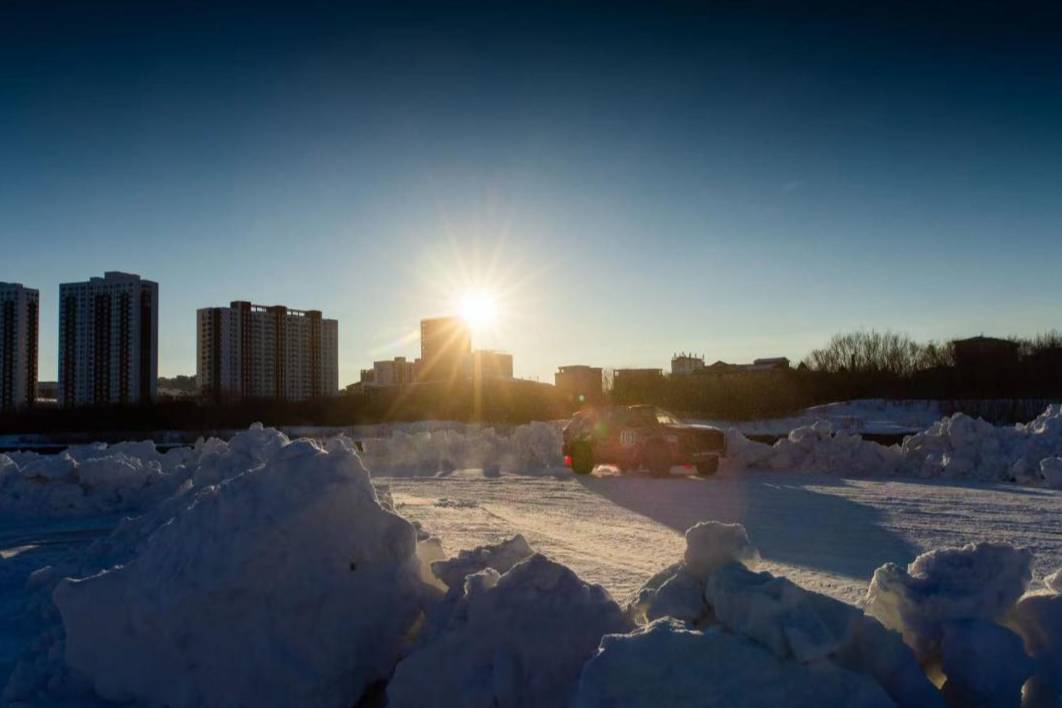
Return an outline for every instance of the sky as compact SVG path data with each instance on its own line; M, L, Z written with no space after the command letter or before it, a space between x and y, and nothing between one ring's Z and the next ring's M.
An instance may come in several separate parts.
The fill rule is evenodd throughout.
M160 375L195 373L195 310L236 300L320 310L339 321L341 386L376 359L416 355L418 319L453 311L463 292L480 292L497 299L497 323L474 333L474 346L511 351L517 376L549 381L558 364L667 367L673 352L688 351L736 363L770 355L800 359L839 330L888 329L926 340L985 334L1026 335L1062 325L1062 10L1045 3L536 3L99 3L11 0L0 5L0 278L41 290L40 378L57 377L58 284L122 269L160 283Z

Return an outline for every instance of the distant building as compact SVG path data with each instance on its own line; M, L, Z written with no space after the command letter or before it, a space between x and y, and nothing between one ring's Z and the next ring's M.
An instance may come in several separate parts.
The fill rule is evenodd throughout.
M197 380L202 394L216 401L254 399L301 401L332 396L338 394L338 321L324 318L318 310L301 311L282 306L263 306L244 301L234 301L227 307L204 308L197 311Z
M684 353L673 355L671 362L671 374L675 376L690 375L704 368L705 364L703 356L695 356L691 354Z
M118 272L106 272L102 278L94 277L87 281L60 284L59 377L59 405L66 407L117 404L148 403L156 400L158 348L158 285L137 275Z
M788 370L790 367L790 362L788 358L784 357L775 357L771 358L763 358L755 359L751 365L745 365L750 370L769 371Z
M20 284L0 282L0 411L11 411L34 403L37 396L37 373L39 317L39 294L37 290L24 287Z
M976 370L987 371L1013 368L1018 364L1020 344L1011 340L989 337L977 336L970 338L952 341L955 364L959 370Z
M555 387L565 393L571 401L582 402L595 402L601 399L603 392L602 368L583 365L560 366L555 374Z
M762 358L756 359L750 364L733 364L718 360L714 363L696 371L697 374L713 376L747 374L781 372L790 370L790 360L785 357L776 357L772 358Z
M392 360L374 362L370 383L377 386L397 386L412 383L414 379L414 363L407 361L405 357L397 357Z
M643 368L639 369L618 369L614 371L612 386L612 392L618 401L633 402L644 402L650 396L657 391L664 380L662 369Z
M421 355L416 367L416 376L419 381L451 381L461 378L465 372L466 362L471 353L471 338L468 324L460 317L441 317L421 320Z
M508 353L486 350L476 350L470 355L466 369L468 377L475 380L505 378L506 379L513 379L513 356Z

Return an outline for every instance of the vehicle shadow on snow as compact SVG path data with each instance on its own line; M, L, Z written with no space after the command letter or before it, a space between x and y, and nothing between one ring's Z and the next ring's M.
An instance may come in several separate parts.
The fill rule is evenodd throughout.
M681 532L699 522L710 520L742 524L766 561L788 564L850 577L869 580L875 569L886 562L909 563L921 550L881 524L882 512L877 508L842 497L809 489L796 480L791 481L774 477L720 477L709 479L658 479L589 476L577 478L584 487L614 503Z

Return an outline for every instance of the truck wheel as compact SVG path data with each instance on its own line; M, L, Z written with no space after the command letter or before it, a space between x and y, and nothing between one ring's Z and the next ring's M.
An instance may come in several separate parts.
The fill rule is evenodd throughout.
M700 476L709 476L713 475L718 471L719 465L719 458L715 457L701 462L696 465L697 473Z
M591 446L585 443L581 443L574 446L572 452L572 469L574 473L584 475L590 474L594 467L593 455Z
M671 466L671 459L669 450L663 444L654 444L649 446L645 453L645 465L653 476L658 477L664 477L668 476Z

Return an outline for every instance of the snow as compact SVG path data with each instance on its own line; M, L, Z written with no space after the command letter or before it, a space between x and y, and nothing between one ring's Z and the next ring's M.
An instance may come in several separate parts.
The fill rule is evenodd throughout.
M387 689L388 705L396 708L462 705L471 708L502 706L563 706L573 692L580 670L596 649L603 635L627 631L632 627L605 589L581 581L571 570L537 553L515 565L503 574L490 567L468 577L456 606L445 607L448 621L399 664Z
M471 550L464 550L452 559L435 561L431 565L431 572L445 585L451 589L461 590L465 577L489 568L499 573L505 573L519 562L531 556L534 552L522 535L517 535L511 539L492 545L481 546Z
M137 701L174 706L215 705L292 705L351 706L371 684L389 676L405 635L417 617L420 588L415 555L416 533L411 524L379 506L367 473L355 455L338 444L326 451L305 440L281 447L265 464L188 496L171 520L155 529L127 563L84 578L62 580L53 595L64 625L66 664L90 680L97 694L111 701Z
M717 569L729 563L756 563L759 559L758 551L753 547L743 526L739 524L728 524L716 522L702 522L691 527L685 532L686 550L683 558L687 572L704 581Z
M761 706L784 706L815 708L822 706L884 707L895 705L881 688L868 678L840 668L828 662L812 665L782 661L752 641L714 628L703 631L690 629L678 621L664 618L629 634L606 636L602 642L600 652L588 662L580 677L572 708L654 708L659 705L674 708L755 708Z
M641 622L670 617L684 621L696 629L718 625L767 649L776 659L809 665L827 663L867 676L900 705L923 706L943 705L941 700L899 635L888 631L856 607L800 587L785 578L750 571L742 561L758 562L759 557L742 525L703 522L687 530L685 560L650 580L628 610L632 617Z
M995 623L975 619L951 621L945 624L941 641L941 668L947 679L942 690L951 705L1000 706L1016 706L1020 704L1022 687L1033 671L1033 661L1026 656L1022 640L1017 634Z
M876 570L868 590L866 602L867 612L901 633L923 661L930 661L938 655L945 625L952 620L974 620L997 621L1003 618L1025 592L1032 578L1030 552L1005 544L981 543L955 548L943 548L921 554L905 569L891 562Z
M723 469L732 472L755 469L851 474L872 477L901 476L923 478L967 479L987 482L1003 481L1058 488L1062 483L1062 406L1051 405L1031 423L1011 426L996 426L960 413L935 422L925 430L906 438L901 445L884 446L843 430L836 430L829 421L823 420L795 429L772 445L751 441L735 429L728 430L728 455Z
M1024 681L1027 706L1050 705L1062 694L1062 581L1062 494L1048 488L1043 461L1059 458L1062 410L1051 408L1027 426L997 427L956 416L934 425L911 448L877 446L821 423L794 431L776 446L759 445L731 430L732 464L714 478L679 477L663 480L617 476L606 467L585 478L557 469L560 433L554 423L498 431L464 426L403 430L366 442L364 458L380 479L371 479L351 437L297 441L264 426L164 454L148 442L80 445L59 456L0 455L0 510L9 511L0 525L0 684L10 672L4 700L83 706L102 699L146 705L354 705L365 696L394 705L533 705L744 705L784 702L799 705L1016 705ZM997 483L1022 462L1034 487Z

